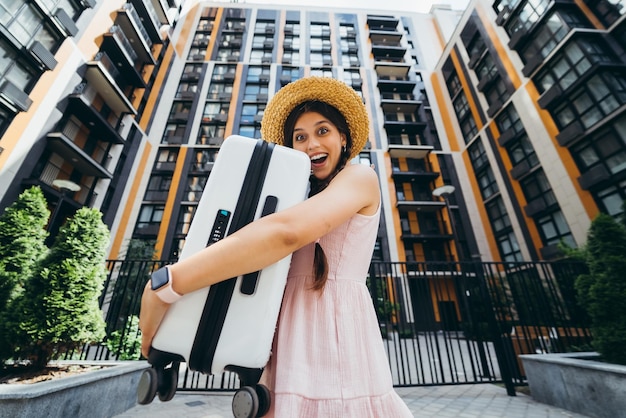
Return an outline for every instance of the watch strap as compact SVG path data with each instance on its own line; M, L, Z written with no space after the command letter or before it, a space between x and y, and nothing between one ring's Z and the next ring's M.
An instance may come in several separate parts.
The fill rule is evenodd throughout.
M154 290L156 294L162 301L166 303L171 304L179 300L183 296L173 290L172 283L172 278L169 270L167 267L163 267L167 275L167 283L159 288Z

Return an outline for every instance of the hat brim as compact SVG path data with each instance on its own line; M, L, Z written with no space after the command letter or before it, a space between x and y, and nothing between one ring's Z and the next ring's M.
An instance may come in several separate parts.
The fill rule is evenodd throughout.
M352 141L349 159L356 157L366 144L369 131L369 118L364 104L361 97L349 86L341 81L326 77L317 77L313 76L300 79L286 85L277 92L266 106L261 124L261 135L264 140L281 145L284 145L284 126L287 118L294 108L303 102L315 100L327 103L336 108L345 118L349 128Z

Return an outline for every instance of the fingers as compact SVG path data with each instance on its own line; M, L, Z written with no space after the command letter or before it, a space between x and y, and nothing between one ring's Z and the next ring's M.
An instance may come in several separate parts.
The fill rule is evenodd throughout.
M164 302L151 290L149 280L145 287L142 295L139 322L139 326L142 335L141 346L141 352L144 357L148 358L152 341L166 312L170 305Z

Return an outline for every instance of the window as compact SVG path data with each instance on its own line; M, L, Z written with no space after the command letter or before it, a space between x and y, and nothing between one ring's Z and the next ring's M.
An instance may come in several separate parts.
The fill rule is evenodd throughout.
M158 152L154 167L155 170L166 170L173 171L175 164L177 160L178 152L174 149L162 148Z
M513 165L515 166L525 161L528 163L529 169L539 165L539 161L533 146L526 134L524 135L506 147L509 156Z
M201 124L196 144L201 145L210 145L219 146L223 141L225 133L225 125L207 124Z
M198 87L197 83L193 82L186 82L182 81L179 85L177 89L176 98L185 98L190 99L194 97Z
M582 27L590 27L589 23L578 11L570 10L557 10L548 17L545 22L533 37L532 42L526 47L520 53L526 63L537 55L545 59L557 46L573 28Z
M481 172L482 173L477 174L477 179L481 192L484 201L499 191L498 187L492 170L490 166Z
M621 117L614 125L595 134L589 138L585 138L581 143L577 144L571 148L571 152L581 173L585 173L593 167L600 165L604 165L608 172L612 174L616 174L626 170L626 117Z
M499 251L503 261L506 262L517 262L524 261L522 254L520 250L518 242L513 232L511 230L510 232L496 236L496 239Z
M285 33L291 35L295 36L299 36L300 32L300 26L299 21L290 21L288 20L285 25L284 28Z
M202 121L205 122L213 121L226 122L226 118L228 114L229 108L230 103L224 102L207 102L205 105L202 118Z
M255 104L244 104L242 107L241 119L241 123L248 124L253 124L255 121L255 117L258 113L259 111L259 107Z
M520 182L524 194L528 203L535 201L542 201L547 209L552 206L557 204L557 201L550 184L543 170L537 170Z
M32 5L25 2L15 1L1 1L0 10L5 10L0 16L0 21L13 36L25 47L29 46L33 37L43 26L44 16Z
M593 0L584 2L593 10L596 15L607 28L617 21L620 17L626 14L626 0Z
M626 181L621 181L616 185L608 187L598 192L597 197L601 204L600 205L603 211L614 217L622 216L623 210L622 204L626 199Z
M563 129L576 120L580 121L584 128L588 129L618 108L626 103L626 76L621 74L605 73L597 73L584 84L569 95L569 100L557 107L554 111L555 120L559 129Z
M449 77L446 81L447 86L449 91L450 97L453 98L462 90L462 87L459 79L455 72L454 74Z
M144 200L149 201L159 201L164 202L167 198L167 194L171 186L172 181L172 177L171 173L166 175L152 175L149 181L144 198Z
M502 198L498 197L498 198L492 200L488 203L486 205L487 212L493 229L496 234L503 231L508 230L511 226L511 222L503 202Z
M266 95L268 94L268 89L267 85L253 84L249 84L245 86L244 95L244 101L256 101L259 94Z
M35 78L35 72L30 67L30 66L18 60L16 55L11 47L0 39L0 82L4 79L8 80L18 88L29 93L31 85Z
M476 141L468 150L472 164L481 193L483 200L487 200L490 197L499 192L499 189L494 175L488 161L484 147L481 141Z
M185 187L184 194L181 200L187 202L197 202L199 201L205 186L208 178L208 174L199 176L197 175L188 175Z
M468 150L472 164L475 171L479 171L488 166L489 166L489 163L487 155L483 145L481 141L476 141L476 143L471 146Z
M224 76L229 75L227 74L232 74L234 75L236 69L235 65L228 65L218 64L214 67L212 79L213 81L220 80L224 80ZM185 67L185 70L187 70L187 67Z
M191 223L193 219L197 206L193 205L186 205L182 204L180 208L177 222L175 232L178 235L187 235L189 231ZM179 253L182 248L176 250L174 259L177 258Z
M476 67L476 74L479 80L479 81L486 80L490 80L498 75L498 71L494 61L490 54L487 54Z
M496 123L501 134L511 129L513 133L518 134L525 131L524 126L513 104L509 104L496 118Z
M164 205L160 204L153 205L151 204L145 204L141 207L136 226L136 228L140 233L142 229L151 229L151 233L155 235L158 233L158 227L161 223L164 211Z
M221 83L217 83L213 82L209 87L207 97L207 99L216 100L222 99L226 97L230 100L230 96L233 90L233 86L230 84Z
M261 76L265 76L265 77L269 78L270 70L269 72L269 67L265 66L250 66L248 70L247 76L246 78L247 82L252 82L252 83L261 81Z
M466 49L471 61L475 60L483 54L487 50L484 40L478 31L477 31L468 44Z
M507 33L511 36L520 31L526 33L544 14L551 2L551 0L527 0L520 10L518 14L512 17L505 27Z
M239 135L244 136L251 138L261 138L260 127L261 126L257 126L242 125L239 129Z
M209 172L212 168L216 158L218 151L217 149L201 149L194 152L191 168L190 167L191 171L198 172Z
M510 95L502 79L499 76L484 93L486 99L489 106L496 106L501 107L508 99Z
M162 143L167 143L173 138L182 138L185 132L186 124L168 123L165 129L162 141ZM172 142L181 144L181 139L173 140Z
M542 241L545 246L552 245L556 245L563 241L569 246L574 248L577 246L564 217L561 211L559 210L544 216L543 216L536 220Z
M605 63L616 62L613 56L604 45L594 41L580 39L566 46L563 51L557 55L551 60L552 65L540 72L534 80L534 83L539 91L543 93L556 84L564 91L583 76L595 63Z
M189 116L192 103L191 101L179 101L174 103L170 111L169 118L171 120L186 120Z

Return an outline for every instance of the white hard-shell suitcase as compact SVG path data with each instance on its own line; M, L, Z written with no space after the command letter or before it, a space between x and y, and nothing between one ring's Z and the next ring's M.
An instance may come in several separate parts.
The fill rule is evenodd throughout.
M217 374L227 370L238 373L242 388L234 395L233 412L238 416L261 416L269 406L269 394L266 388L257 385L264 367L268 361L291 259L291 255L260 271L231 279L186 295L170 307L154 338L148 360L152 366L141 378L138 393L139 404L150 403L158 391L160 400L169 400L175 395L179 362L186 362L189 369L207 374ZM310 160L306 154L290 148L240 136L227 137L220 149L195 213L179 259L184 259L259 218L295 205L306 198L310 173ZM238 406L250 402L258 404L254 412L236 412Z

